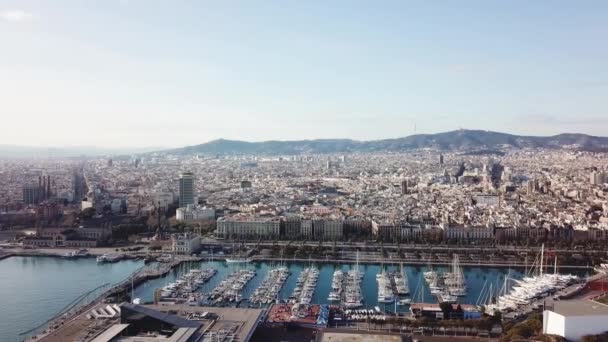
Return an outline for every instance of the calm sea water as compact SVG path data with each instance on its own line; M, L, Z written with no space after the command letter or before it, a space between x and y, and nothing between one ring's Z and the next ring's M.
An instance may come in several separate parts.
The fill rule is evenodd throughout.
M19 334L47 320L80 295L89 291L105 283L116 283L126 278L134 271L144 264L140 261L124 261L112 264L97 264L95 258L73 259L67 259L48 257L12 257L0 261L0 341L20 341Z

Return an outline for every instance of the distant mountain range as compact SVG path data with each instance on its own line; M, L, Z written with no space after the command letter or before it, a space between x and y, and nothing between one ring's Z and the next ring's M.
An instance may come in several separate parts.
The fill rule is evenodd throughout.
M564 149L587 151L608 151L608 137L600 137L581 134L566 133L553 136L522 136L490 131L476 130L459 130L434 134L418 134L401 138L367 141L361 141L346 139L325 139L311 140L250 142L220 139L197 145L162 151L164 153L183 155L204 154L266 154L270 155L285 154L320 153L361 152L386 151L402 151L414 149L427 148L449 151L497 150L531 148Z
M87 146L59 148L51 147L34 147L7 145L0 145L0 157L20 158L79 157L113 156L150 153L156 151L155 153L182 155L243 155L247 154L276 155L354 152L401 151L424 148L448 151L454 151L488 153L510 149L533 148L564 149L599 152L608 152L608 137L600 137L581 134L566 133L553 136L522 136L482 130L458 130L434 134L418 134L401 138L366 141L346 139L323 139L311 140L251 142L220 139L197 145L165 150L155 147L124 149L100 148Z

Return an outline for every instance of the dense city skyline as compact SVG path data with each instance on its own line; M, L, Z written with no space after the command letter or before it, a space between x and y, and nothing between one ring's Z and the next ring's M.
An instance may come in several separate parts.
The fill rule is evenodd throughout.
M462 128L494 130L526 135L551 135L566 132L602 135L608 126L603 100L608 82L606 63L608 50L601 42L606 30L604 15L607 4L600 1L574 5L568 2L504 3L473 2L474 6L427 2L414 3L386 2L381 6L355 2L300 2L281 7L276 3L233 3L183 2L178 5L160 2L110 1L90 6L84 3L21 1L8 0L0 3L0 38L4 42L0 84L6 130L0 138L0 144L36 146L175 147L196 144L220 138L251 141L344 138L367 140L401 137L415 133L434 133Z

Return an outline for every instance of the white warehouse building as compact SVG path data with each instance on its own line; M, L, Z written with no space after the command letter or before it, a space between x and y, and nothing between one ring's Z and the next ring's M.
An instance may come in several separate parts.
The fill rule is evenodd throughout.
M554 302L554 308L550 310L548 309L543 312L543 333L557 335L565 338L571 341L580 341L583 336L588 335L596 335L608 331L608 305L588 300L565 300Z

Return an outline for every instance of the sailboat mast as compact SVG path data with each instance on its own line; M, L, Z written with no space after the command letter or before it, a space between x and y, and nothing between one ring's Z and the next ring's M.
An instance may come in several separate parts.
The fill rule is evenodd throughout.
M540 265L539 272L539 276L541 276L543 275L543 271L544 253L544 244L542 244L541 247Z
M131 278L131 303L133 303L134 297L134 274Z
M554 262L554 274L557 274L557 255L555 255Z

